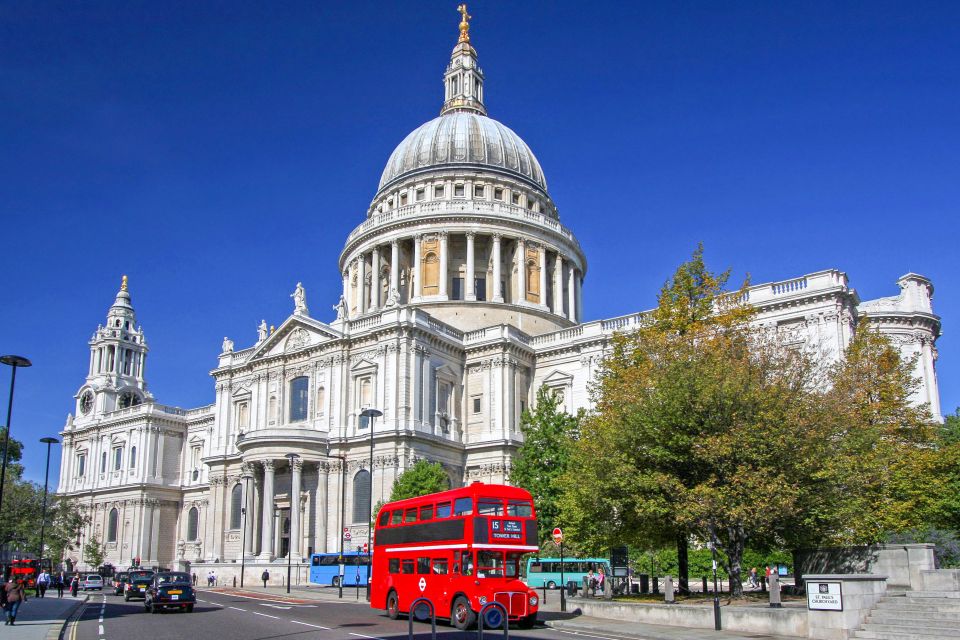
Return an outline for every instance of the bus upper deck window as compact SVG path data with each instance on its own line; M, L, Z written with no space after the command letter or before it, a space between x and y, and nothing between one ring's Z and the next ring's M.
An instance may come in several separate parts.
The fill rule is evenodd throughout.
M436 516L438 518L446 518L450 517L451 513L451 505L448 501L437 505Z
M404 523L416 522L417 518L417 508L406 509L404 519Z
M461 516L472 515L473 511L472 502L472 498L466 497L468 498L459 498L454 501L454 516Z
M397 525L402 523L402 510L394 510L391 515L391 520L390 525Z
M532 517L532 507L530 503L526 501L509 501L507 509L507 515L517 517Z
M380 515L378 523L381 527L387 525L389 520L389 515L390 515L388 511L383 511Z
M433 519L433 505L428 505L420 508L420 515L419 519L422 521L430 520Z
M311 561L312 566L319 566L320 564L320 560L321 560L320 556L314 555L311 560Z
M503 516L503 503L499 500L491 498L482 498L478 500L477 509L478 515L497 516Z

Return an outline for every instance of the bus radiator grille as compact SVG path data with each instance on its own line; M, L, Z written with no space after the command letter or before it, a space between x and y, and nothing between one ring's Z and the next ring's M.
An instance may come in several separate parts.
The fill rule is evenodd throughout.
M527 594L522 592L496 592L493 600L507 607L508 617L513 618L523 617L527 615Z

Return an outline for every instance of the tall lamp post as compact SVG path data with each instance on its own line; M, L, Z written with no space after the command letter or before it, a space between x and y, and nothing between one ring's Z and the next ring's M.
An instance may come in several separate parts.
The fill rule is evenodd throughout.
M47 445L46 467L45 472L44 495L42 505L42 515L38 557L40 562L39 571L43 572L44 539L46 518L46 511L48 491L49 468L51 447L54 444L59 443L59 439L52 437L45 437L40 439L40 442Z
M340 466L341 476L340 480L341 490L340 536L339 551L339 566L343 568L344 562L344 540L345 508L346 486L345 488L346 466L346 455L332 455L330 452L329 440L327 444L326 456L329 458L337 458L340 462ZM343 598L343 575L342 571L337 580L338 584L339 598Z
M368 553L368 558L372 552L372 539L373 519L374 515L372 511L374 451L374 419L383 415L382 411L372 408L368 408L361 411L361 416L368 418L368 425L370 429L370 454L369 458L370 484L368 503L368 516L370 521L368 524L368 541L367 545ZM370 578L372 567L372 561L368 566L367 589L367 599L370 600Z
M292 545L293 537L298 534L293 527L293 512L294 504L292 490L290 496L290 508L291 512L290 521L290 530L288 535L287 564L287 577L286 591L289 595L291 591L291 571ZM300 458L299 454L291 453L286 456L290 463L290 470L292 475L294 462ZM291 480L291 489L293 484Z
M8 459L8 450L11 428L12 409L15 385L16 371L19 366L24 368L32 366L32 362L28 359L24 357L15 355L4 355L0 357L0 363L7 365L12 367L12 371L9 395L5 434L3 446L2 467L0 467L0 513L2 513L2 499L5 482L5 475Z

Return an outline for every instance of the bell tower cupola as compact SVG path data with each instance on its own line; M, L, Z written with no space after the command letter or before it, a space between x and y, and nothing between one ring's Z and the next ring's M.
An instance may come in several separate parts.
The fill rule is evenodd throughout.
M146 389L144 374L148 347L141 327L136 325L136 317L128 287L128 278L124 274L114 302L108 310L106 326L100 325L89 341L90 359L86 381L77 394L76 416L78 422L113 411L138 405L153 398Z
M471 16L467 13L466 4L462 4L457 8L461 15L461 21L459 25L460 35L444 75L445 93L445 101L441 110L441 115L453 112L468 112L488 115L483 102L483 73L478 64L477 53L470 43L469 29Z

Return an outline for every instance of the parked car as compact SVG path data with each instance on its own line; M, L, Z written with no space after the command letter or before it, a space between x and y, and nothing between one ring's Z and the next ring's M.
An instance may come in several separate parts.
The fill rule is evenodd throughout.
M95 590L102 591L104 586L104 580L99 574L87 574L80 583L80 587L82 591Z
M119 572L115 574L113 579L114 595L122 595L124 590L124 586L128 578L129 574L126 572Z
M191 575L181 572L165 572L154 575L146 594L144 603L145 609L151 613L157 613L165 608L173 608L192 613L196 599L192 585Z
M136 570L129 572L123 589L124 600L129 602L133 598L145 598L148 589L155 573L149 570Z

